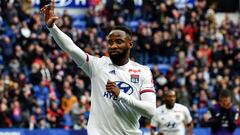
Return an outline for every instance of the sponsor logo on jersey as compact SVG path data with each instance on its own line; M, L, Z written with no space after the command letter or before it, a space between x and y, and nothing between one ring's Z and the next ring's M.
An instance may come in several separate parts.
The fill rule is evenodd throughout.
M113 94L106 91L105 91L103 95L106 99L107 98L117 101L119 101L119 99L113 95Z
M139 83L139 75L135 74L131 74L131 78L130 79L132 83Z
M165 124L166 127L171 129L176 127L176 123L173 121L171 121Z
M129 95L131 95L133 93L133 89L132 86L125 82L119 81L115 81L116 84L120 90Z
M114 70L113 70L108 73L116 75L116 71Z
M129 72L132 73L140 73L142 71L139 69L129 69Z
M119 81L115 81L116 84L120 90L129 95L131 95L133 93L133 89L132 86L125 82ZM103 95L106 99L107 98L117 101L119 101L119 99L117 97L113 96L113 94L106 91L105 91Z

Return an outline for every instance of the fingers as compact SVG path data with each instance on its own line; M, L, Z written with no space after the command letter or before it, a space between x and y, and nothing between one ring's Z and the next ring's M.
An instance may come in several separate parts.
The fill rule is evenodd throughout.
M109 90L117 87L112 83L107 83L106 85L106 89Z
M44 7L40 9L40 13L44 14L45 18L45 22L46 22L48 27L52 27L54 23L58 18L59 17L54 16L54 6L55 0L52 0L52 3L44 6Z
M106 86L109 86L116 87L116 83L109 80L108 79Z
M118 87L115 82L111 82L113 81L108 80L106 86L106 88L107 92L111 93L116 97L118 97L120 92L119 88Z
M43 13L44 14L51 9L51 4L47 4L49 5L46 5L42 8L40 9L40 13Z
M54 13L55 0L52 0L52 7L51 7L53 11L53 15Z
M106 89L109 93L110 92L114 89L118 87L116 86L115 82L113 82L109 80L108 81L106 85Z
M110 80L108 80L107 83L110 82L108 83L112 83L112 81Z

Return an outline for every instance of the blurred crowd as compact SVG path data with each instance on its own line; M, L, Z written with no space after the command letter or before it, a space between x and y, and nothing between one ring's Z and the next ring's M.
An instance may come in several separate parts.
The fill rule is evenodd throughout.
M210 117L207 112L209 107L217 103L219 92L223 90L231 91L234 106L239 109L240 103L240 19L236 24L226 15L225 19L218 25L215 14L216 10L216 3L209 3L205 0L195 0L195 2L181 5L174 3L174 0L143 0L143 4L140 8L136 9L133 0L107 0L106 4L98 0L93 0L89 3L90 7L85 10L85 15L83 19L86 23L85 29L81 29L74 27L72 17L66 9L62 14L56 13L60 18L56 24L82 49L89 54L99 56L108 55L105 37L111 27L118 25L128 25L133 31L133 36L135 45L132 54L132 59L144 65L154 65L151 67L155 84L157 99L157 106L162 105L162 96L163 92L169 89L177 90L177 102L185 105L190 109L194 122L194 127L204 127L204 122ZM43 18L38 12L33 12L32 7L31 0L1 0L0 21L0 127L13 127L17 128L21 127L31 129L59 128L70 129L85 129L89 115L90 103L90 81L81 69L79 69L69 56L60 49L53 40L44 23ZM140 119L141 127L147 127L150 121L146 119ZM168 66L167 70L162 70L161 65ZM138 25L131 25L131 22L138 22ZM237 125L240 127L240 118Z

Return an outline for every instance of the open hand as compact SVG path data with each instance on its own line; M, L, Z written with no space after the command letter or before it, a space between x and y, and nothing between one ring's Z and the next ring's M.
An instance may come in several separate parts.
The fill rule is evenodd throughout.
M54 16L54 6L55 0L52 0L52 4L45 5L44 7L40 9L40 13L44 14L45 18L45 22L47 25L47 26L51 28L52 27L53 27L54 22L59 18L56 16Z
M106 88L107 92L111 93L116 97L118 97L120 92L119 88L118 87L115 82L111 82L113 81L108 80L106 86Z

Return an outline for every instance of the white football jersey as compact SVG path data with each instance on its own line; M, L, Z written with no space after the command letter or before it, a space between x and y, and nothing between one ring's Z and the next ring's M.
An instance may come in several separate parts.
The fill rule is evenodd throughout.
M62 49L68 53L79 67L83 69L87 75L91 78L91 107L87 130L89 135L141 135L141 131L139 129L139 125L138 121L141 115L145 115L150 117L154 115L156 107L156 97L151 72L149 68L136 63L130 60L128 63L122 66L117 66L112 63L109 57L102 57L100 58L88 55L75 45L71 39L65 34L54 24L53 27L49 29L54 39L61 49ZM116 82L117 85L121 91L118 97L114 97L112 93L108 93L106 90L106 85L108 80Z
M140 100L140 94L147 92L154 92L154 86L152 80L152 75L148 67L140 65L130 60L128 63L122 66L117 66L112 63L109 57L104 57L106 56L100 58L88 55L87 56L87 62L80 67L90 76L91 80L91 104L90 117L88 123L88 134L91 135L139 135L142 133L139 129L139 122L140 114L132 109L132 108L123 103L116 97L106 91L106 85L108 80L116 82L116 83L120 90L136 99Z
M185 125L191 122L192 120L190 113L188 109L188 108L183 105L176 103L172 109L167 109L165 104L157 108L156 112L151 121L151 125L155 127L160 128L160 131L163 132L164 135L184 135L185 133Z

